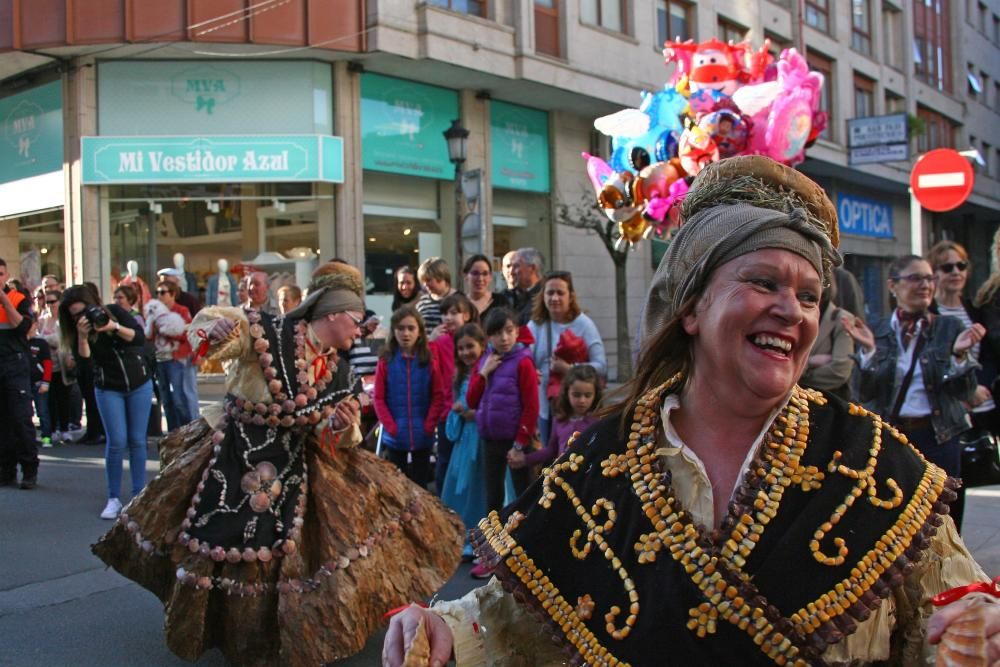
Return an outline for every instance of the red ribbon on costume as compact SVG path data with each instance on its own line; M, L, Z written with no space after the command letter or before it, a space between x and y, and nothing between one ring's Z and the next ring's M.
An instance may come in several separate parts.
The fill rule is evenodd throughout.
M383 615L383 620L387 620L396 615L404 611L409 608L412 604L407 604L390 610ZM428 605L426 603L419 602L415 603L412 603L424 608L428 608Z
M306 338L306 343L313 354L316 355L310 364L313 372L313 378L317 381L321 379L326 373L328 369L327 361L325 356L320 354L313 344Z
M340 433L333 433L332 428L328 423L321 433L319 441L320 448L327 448L332 458L336 458L336 452L335 445L340 441Z
M202 340L192 358L192 363L197 364L200 360L207 352L210 345L210 340L205 329L197 329L196 332L197 336Z
M978 582L954 588L934 596L931 600L935 606L943 606L958 600L970 593L981 592L995 597L1000 598L1000 575L991 582Z

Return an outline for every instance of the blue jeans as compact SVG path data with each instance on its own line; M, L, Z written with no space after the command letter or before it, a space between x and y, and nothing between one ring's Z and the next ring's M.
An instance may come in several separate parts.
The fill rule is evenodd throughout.
M122 477L124 451L128 448L133 497L144 488L147 453L146 435L152 398L152 381L147 382L128 393L95 387L95 395L107 439L105 455L109 498L119 498Z
M191 366L190 362L173 360L157 362L157 382L159 387L161 404L166 417L168 430L171 431L192 421L188 399L185 395L186 389L185 384L187 380L186 375Z
M193 421L199 419L200 415L200 410L197 385L197 366L189 361L185 361L185 373L183 382L184 394L188 407L189 421Z
M50 437L52 432L52 426L49 405L49 393L40 394L37 383L33 387L33 396L36 415L39 420L41 435L42 438Z

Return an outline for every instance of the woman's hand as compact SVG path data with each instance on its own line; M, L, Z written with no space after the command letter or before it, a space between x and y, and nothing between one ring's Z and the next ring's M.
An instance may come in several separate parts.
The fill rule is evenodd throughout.
M453 646L453 636L450 629L439 615L412 603L408 609L392 617L385 638L382 654L382 667L402 667L406 653L411 646L419 624L422 619L430 648L430 665L437 667L443 666L450 660Z
M969 328L963 331L955 340L952 351L955 356L964 356L973 346L981 341L985 337L986 331L982 324L976 323Z
M501 356L494 352L489 355L483 363L479 372L484 378L488 378L491 373L501 364Z
M428 335L428 340L433 341L446 332L447 330L443 323L438 325L432 329Z
M875 349L875 344L874 335L864 322L859 318L850 314L845 314L841 320L843 326L847 333L856 343L862 347L865 353L869 353Z
M108 323L103 326L99 327L94 327L94 331L98 333L114 333L120 325L116 320L109 319Z
M550 359L550 372L561 376L566 374L572 366L572 365L560 358L553 355Z
M463 412L462 415L466 422L471 422L475 421L476 415L476 410L471 409Z
M976 389L969 407L974 408L981 405L992 398L992 394L989 388L983 385L978 385Z
M228 338L238 327L238 322L224 318L220 318L207 328L207 336L212 343L217 343Z
M809 357L807 363L807 367L811 369L826 365L832 362L832 354L816 354Z
M939 658L948 643L948 627L960 618L964 621L982 621L984 628L981 647L986 657L985 664L994 665L1000 662L1000 602L984 593L973 593L936 610L927 623L928 641L932 644L939 644ZM967 647L963 652L967 653L969 649L974 647ZM968 641L968 636L961 638Z
M360 413L360 408L356 400L349 398L338 403L331 418L331 424L334 431L341 431L357 421Z
M513 469L519 469L525 467L526 464L524 452L511 447L506 456L509 467Z
M78 334L78 338L84 338L88 337L93 328L88 319L83 316L77 317L76 325Z
M461 401L455 401L451 409L453 411L460 414L462 413L464 406Z

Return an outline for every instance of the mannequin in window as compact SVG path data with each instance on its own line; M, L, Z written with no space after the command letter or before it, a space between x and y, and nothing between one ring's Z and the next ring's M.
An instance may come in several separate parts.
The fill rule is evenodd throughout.
M141 301L139 305L141 307L150 300L151 296L148 286L144 280L139 275L139 265L136 260L131 259L126 262L126 275L119 281L119 285L133 286L139 292Z
M230 307L238 304L238 287L236 279L229 271L228 261L222 257L217 263L217 273L209 276L207 285L206 298L208 305Z
M179 272L180 286L182 291L196 295L198 290L197 281L193 273L185 269L185 257L183 253L178 252L173 255L173 261L175 269Z

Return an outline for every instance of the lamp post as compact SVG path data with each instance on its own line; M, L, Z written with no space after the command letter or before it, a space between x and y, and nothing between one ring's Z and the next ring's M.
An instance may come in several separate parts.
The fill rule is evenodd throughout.
M449 159L455 166L455 205L456 225L455 232L456 254L456 272L461 269L462 255L462 211L463 207L462 178L462 166L467 158L467 140L470 132L460 124L460 119L454 119L451 125L443 134L447 142Z

